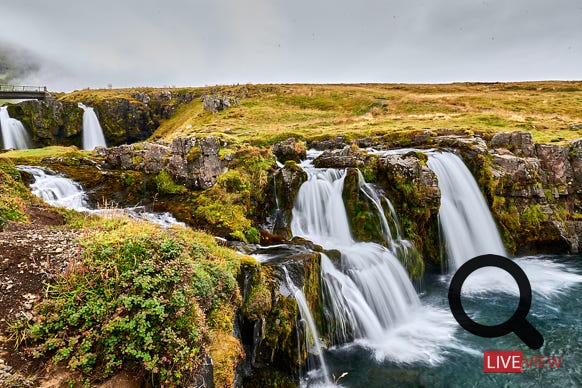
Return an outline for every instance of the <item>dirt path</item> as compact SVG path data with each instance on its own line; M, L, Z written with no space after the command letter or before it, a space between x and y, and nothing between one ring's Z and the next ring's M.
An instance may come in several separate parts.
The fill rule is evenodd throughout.
M39 363L23 350L14 348L14 342L8 340L9 334L7 330L10 323L22 318L31 320L34 316L33 306L43 299L46 291L46 284L67 269L71 260L80 256L80 245L73 241L80 235L80 231L54 228L65 223L61 214L47 208L35 207L28 209L30 224L10 223L0 234L0 386L36 386L35 381L21 378L35 373Z

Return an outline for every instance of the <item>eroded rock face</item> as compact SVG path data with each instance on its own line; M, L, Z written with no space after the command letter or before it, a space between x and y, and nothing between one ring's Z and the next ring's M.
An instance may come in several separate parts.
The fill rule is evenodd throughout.
M104 157L107 164L112 168L130 169L151 174L158 174L163 170L167 171L176 183L183 184L190 189L204 189L212 187L221 173L225 172L226 168L218 156L219 148L218 139L213 136L200 139L186 138L175 138L171 144L147 143L134 144L108 148L101 148L97 151Z
M76 145L80 146L82 141L81 135L83 112L76 104L64 101L60 101L50 98L43 101L35 100L28 100L8 107L10 116L21 121L25 127L32 135L33 141L40 146L57 145Z
M498 133L491 139L490 162L491 179L488 186L492 193L492 210L505 235L505 239L510 248L532 250L577 252L581 249L582 235L582 224L574 215L582 211L579 195L582 191L582 140L573 141L569 147L545 144L534 144L531 134L523 131L513 133ZM487 187L482 188L487 192Z
M32 133L34 141L40 146L57 145L75 145L81 148L82 140L82 124L83 110L77 106L77 102L81 102L88 106L93 107L102 127L108 145L117 145L145 140L158 128L160 120L170 118L181 104L190 102L200 96L190 92L162 90L150 93L142 92L136 92L129 98L94 99L90 98L79 101L71 101L48 99L43 101L27 100L11 106L9 110L12 117L22 121L26 128Z
M501 132L503 133L498 133L493 136L490 143L491 148L504 148L508 149L517 156L530 157L536 156L536 151L533 139L532 134L528 132Z

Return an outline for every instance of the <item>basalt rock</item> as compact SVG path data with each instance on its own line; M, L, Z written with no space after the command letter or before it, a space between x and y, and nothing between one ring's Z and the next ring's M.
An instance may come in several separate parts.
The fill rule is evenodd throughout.
M380 157L378 171L378 182L391 200L400 219L403 231L403 238L413 240L416 246L426 259L437 262L441 259L438 247L438 213L440 205L440 192L436 175L426 166L427 156L419 152L410 152L405 154L391 154Z
M347 146L340 150L326 150L313 161L314 166L321 168L336 168L363 167L372 157L360 151L357 147L351 146Z
M283 141L273 144L273 152L276 156L280 163L284 163L289 160L299 162L306 158L306 147L304 143L293 138L290 138Z
M299 165L292 161L287 161L284 167L277 170L274 174L273 178L275 181L275 202L278 203L278 209L276 209L273 222L273 233L287 238L291 238L291 232L289 227L291 219L294 202L301 185L307 180L307 174Z
M75 145L80 146L82 142L81 136L83 112L76 104L69 102L56 100L51 97L43 101L35 100L28 100L9 106L8 109L10 116L21 121L27 130L32 134L32 138L35 143L40 146L59 145Z
M579 252L582 239L582 222L577 214L582 212L581 204L582 182L581 170L582 164L581 140L573 141L569 147L545 144L533 144L531 134L522 132L500 133L492 137L489 163L482 169L491 171L490 180L480 182L485 193L492 193L489 198L493 213L503 234L506 245L512 250L571 252Z
M502 132L494 135L491 139L490 146L495 149L498 148L505 148L511 151L517 156L530 157L536 157L536 150L532 134L528 132Z
M210 95L205 95L201 97L201 101L203 102L203 106L204 110L207 110L213 113L217 113L220 111L224 110L233 106L239 105L239 99L235 97L224 96Z
M145 143L126 145L115 147L98 149L99 154L104 157L110 168L115 168L141 171L151 175L160 174L163 170L167 171L175 182L192 189L206 189L212 187L221 173L225 172L226 168L218 156L219 148L218 139L213 136L200 139L186 138L176 138L170 145L157 143Z
M178 106L190 102L200 96L190 92L162 90L150 93L142 92L135 92L132 96L113 98L82 97L77 101L74 94L62 99L49 98L43 101L31 100L24 101L9 107L10 116L21 121L32 134L33 139L39 146L58 145L75 145L81 148L82 136L83 110L76 105L79 101L90 107L93 107L102 127L107 144L112 146L146 140L157 128L161 120L171 118Z

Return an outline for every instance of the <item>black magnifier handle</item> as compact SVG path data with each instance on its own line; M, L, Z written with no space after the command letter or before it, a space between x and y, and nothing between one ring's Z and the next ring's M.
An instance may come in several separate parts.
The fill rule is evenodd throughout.
M526 345L532 349L537 349L541 348L544 342L544 338L538 330L525 319L520 322L519 326L515 328L514 332Z

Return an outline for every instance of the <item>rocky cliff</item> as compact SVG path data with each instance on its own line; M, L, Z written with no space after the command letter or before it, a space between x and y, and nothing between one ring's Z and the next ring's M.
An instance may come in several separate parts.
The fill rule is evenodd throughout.
M81 135L83 110L77 106L77 102L93 107L103 129L107 144L112 146L146 140L157 129L161 120L170 118L179 106L199 98L200 94L187 90L158 90L149 92L135 91L130 94L121 96L103 97L89 93L72 93L60 98L50 98L43 101L27 100L8 107L11 117L21 120L30 133L35 143L40 146L57 145L75 145L80 147L82 143Z

